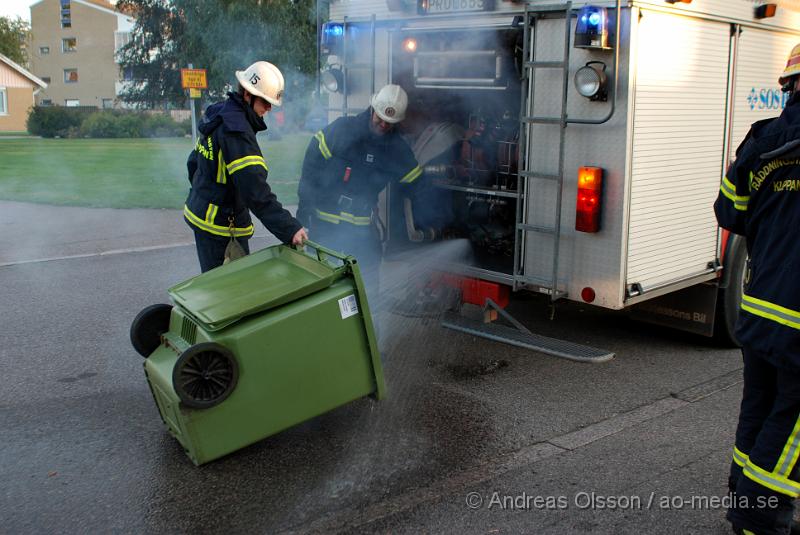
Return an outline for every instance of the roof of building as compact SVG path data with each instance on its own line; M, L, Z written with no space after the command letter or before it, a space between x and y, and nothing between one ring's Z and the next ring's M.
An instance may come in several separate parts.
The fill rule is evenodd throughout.
M118 7L107 0L81 0L84 2L95 5L99 7L105 8L110 10L129 15L132 14L129 10L123 10L118 8Z
M88 5L97 7L120 13L127 15L132 15L132 11L120 9L109 1L107 0L79 0L83 3ZM40 3L43 0L39 0L30 5L32 5Z
M0 62L4 63L23 76L42 88L46 88L47 84L42 80L34 75L18 64L13 61L9 58L4 55L0 54Z

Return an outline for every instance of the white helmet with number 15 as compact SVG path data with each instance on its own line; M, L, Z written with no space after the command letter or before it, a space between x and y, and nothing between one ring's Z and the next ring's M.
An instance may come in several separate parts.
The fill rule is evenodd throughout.
M264 99L274 106L281 106L284 89L285 85L284 78L280 70L274 65L265 61L258 61L250 65L245 71L236 71L235 75L241 86L249 93Z

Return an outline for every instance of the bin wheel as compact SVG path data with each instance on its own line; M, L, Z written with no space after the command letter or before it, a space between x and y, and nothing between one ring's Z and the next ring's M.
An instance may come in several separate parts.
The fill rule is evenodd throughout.
M228 397L234 390L238 381L238 364L232 352L218 343L209 342L193 345L182 353L174 366L172 376L173 388L183 404L189 408L200 409L210 408L220 403Z
M140 312L135 318L132 323L130 331L130 336L131 342L135 350L141 355L146 358L158 348L161 342L160 336L169 330L169 324L172 306L167 304L156 304L147 307Z

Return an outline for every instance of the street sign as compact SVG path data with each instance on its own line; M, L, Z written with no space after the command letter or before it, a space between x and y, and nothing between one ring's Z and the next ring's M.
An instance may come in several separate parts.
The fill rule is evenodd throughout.
M181 81L183 89L207 89L208 85L207 86L206 69L199 69L181 68Z
M189 89L189 98L192 99L200 99L202 94L201 90L191 87Z

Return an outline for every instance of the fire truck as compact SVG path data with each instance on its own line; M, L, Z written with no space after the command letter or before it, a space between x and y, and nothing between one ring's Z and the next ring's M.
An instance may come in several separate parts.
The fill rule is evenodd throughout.
M733 342L747 255L743 239L718 229L712 207L728 164L753 122L778 115L788 100L776 81L791 48L800 41L800 1L712 0L626 0L553 4L553 0L331 0L328 22L319 25L320 86L328 98L328 120L367 109L371 95L386 83L400 84L409 95L409 111L402 128L425 174L413 192L387 187L380 211L387 251L402 251L444 238L469 239L474 254L469 262L449 267L468 302L483 304L488 297L502 309L513 291L546 293L550 302L569 300L615 310L628 309L639 318ZM578 360L604 360L614 355L558 346L529 332L505 332L488 336ZM488 331L459 325L468 332Z

